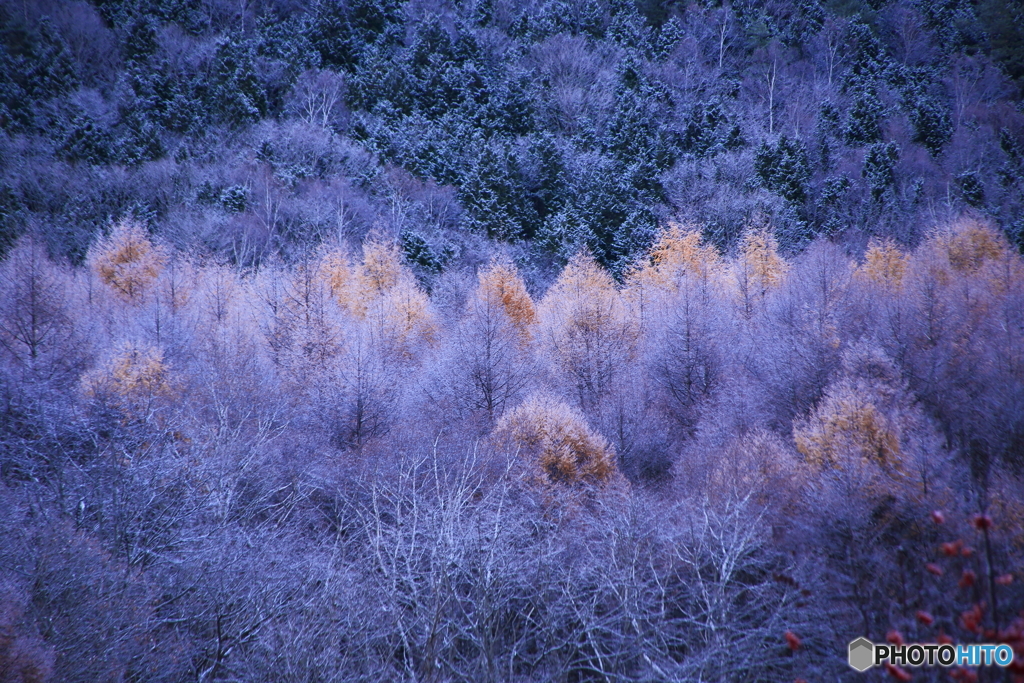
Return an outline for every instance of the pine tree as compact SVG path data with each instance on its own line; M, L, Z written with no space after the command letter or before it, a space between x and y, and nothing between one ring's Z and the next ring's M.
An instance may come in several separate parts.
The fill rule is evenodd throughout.
M844 136L846 143L852 146L860 146L880 142L882 137L881 130L881 123L884 118L885 110L873 87L863 86L854 91L852 104L850 108L844 132Z
M754 170L765 187L793 203L802 204L807 200L807 184L811 176L808 153L801 141L782 135L774 146L763 142L755 154Z
M950 140L953 134L953 128L948 105L933 97L915 93L912 106L909 111L909 117L914 129L913 141L922 144L929 152L933 158L939 157L943 148Z
M872 197L876 201L881 201L886 191L893 187L895 183L895 166L899 158L899 148L894 142L871 144L864 157L863 177L867 178Z
M260 82L254 63L251 46L239 43L232 39L226 39L218 45L212 62L206 106L218 119L236 126L254 122L265 116L268 110L268 102L264 84Z

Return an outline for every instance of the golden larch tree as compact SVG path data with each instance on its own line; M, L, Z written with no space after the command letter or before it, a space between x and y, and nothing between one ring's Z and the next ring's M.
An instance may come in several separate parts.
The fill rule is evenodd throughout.
M747 229L741 241L739 253L733 265L735 279L745 315L751 315L755 301L763 300L769 292L780 287L790 267L779 253L777 240L768 228L763 226Z
M535 394L500 419L492 434L492 438L499 446L518 453L525 463L531 481L546 488L558 486L571 487L594 485L599 486L622 481L616 465L614 449L602 436L591 429L580 412L563 402L547 394Z
M936 454L938 436L906 388L899 369L883 351L872 343L862 342L850 347L843 355L841 375L826 389L824 396L806 419L794 421L793 435L796 447L809 464L821 470L864 474L885 490L893 483L925 485L944 466Z
M988 262L999 259L1012 248L1002 233L988 223L972 217L963 217L951 225L948 231L939 231L934 238L947 251L950 264L957 272L972 274L977 272Z
M722 274L722 260L714 246L705 243L699 229L693 226L683 226L671 221L666 228L662 230L646 258L641 259L637 265L626 274L626 285L623 295L627 303L636 313L646 328L648 322L674 306L675 300L682 288L697 293L706 300L710 300Z
M354 312L359 310L359 302L365 302L367 319L373 334L394 359L410 360L416 356L415 349L422 344L431 344L436 340L437 324L429 298L418 284L411 270L404 265L397 244L373 235L363 244L363 262L354 272L355 284L347 290L357 301L345 304Z
M165 360L163 350L158 347L129 341L122 343L105 363L83 376L82 385L87 396L109 401L127 415L137 418L145 418L158 405L165 405L175 394L174 385L168 365Z
M649 257L641 261L639 267L632 270L627 276L627 282L640 284L657 289L668 290L674 288L679 278L688 277L708 278L721 265L721 259L715 247L705 243L699 229L694 226L682 226L675 222L670 222L666 228L662 230L650 251Z
M496 258L483 270L478 275L478 285L475 295L477 300L491 306L499 306L525 343L532 339L532 329L537 320L536 309L523 281L514 265L506 259Z
M90 250L87 259L97 276L121 298L132 303L140 301L164 269L168 259L166 252L162 247L153 244L140 224L135 220L125 219L117 224L108 237L98 240Z
M864 262L856 268L855 275L860 280L873 283L892 293L898 292L902 287L909 259L891 239L883 239L871 238L864 256Z
M467 299L463 315L444 344L434 389L430 391L436 405L449 413L482 420L481 428L489 430L493 420L515 402L530 380L535 368L532 342L537 315L532 301L513 264L505 259L496 259L478 273L478 286Z
M626 305L611 276L589 255L581 252L572 258L541 301L539 314L547 353L555 370L576 396L581 406L592 408L611 388L613 379L635 356L640 335L640 323Z
M835 388L824 398L808 420L797 423L794 428L794 437L797 448L812 464L823 467L842 468L844 459L850 457L874 462L885 467L899 466L901 452L899 430L879 410L869 398L860 395L849 387Z
M351 316L360 319L364 318L366 314L366 301L358 267L353 266L350 256L338 247L324 250L320 256L318 272L328 288L331 295L342 309Z

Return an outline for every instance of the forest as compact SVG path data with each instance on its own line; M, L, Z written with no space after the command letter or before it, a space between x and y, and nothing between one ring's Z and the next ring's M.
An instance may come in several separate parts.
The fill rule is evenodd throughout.
M1017 0L707 0L0 0L0 683L188 681L276 682L897 681L1024 682L1024 6ZM1008 668L882 666L860 674L847 665L847 643L863 635L875 643L1008 643L1016 654Z

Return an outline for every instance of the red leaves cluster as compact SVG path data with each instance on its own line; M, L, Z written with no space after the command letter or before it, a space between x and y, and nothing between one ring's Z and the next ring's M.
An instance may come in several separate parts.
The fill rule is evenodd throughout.
M1013 648L1015 656L1008 669L1014 676L1015 683L1024 683L1024 611L1006 630L998 631L983 626L986 609L986 602L977 602L960 614L960 626L966 631L981 637L988 642L998 642L1008 644ZM976 550L959 539L940 543L937 549L941 558L972 558ZM957 667L949 671L950 678L967 683L976 683L979 675L972 669ZM992 517L984 513L973 515L969 520L970 525L979 531L986 532L994 527ZM957 585L962 589L972 588L978 582L978 575L975 570L963 568ZM910 681L913 675L903 668L887 663L884 669L894 678L901 681ZM917 622L926 627L934 626L936 619L930 611L917 610L915 614ZM1015 577L1013 573L1005 573L993 578L996 586L1012 586ZM904 637L898 630L892 629L886 635L886 641L896 645L904 645ZM937 577L945 574L945 567L933 562L923 564L926 571ZM942 645L953 644L953 638L940 629L935 641ZM945 524L945 515L939 510L933 510L929 516L935 524Z
M1004 643L1011 646L1014 652L1014 658L1007 668L1016 677L1015 680L1019 681L1024 680L1024 611L1021 616L1016 618L1006 629L999 632L996 636L995 640L1000 643Z
M962 539L958 539L955 541L942 543L939 547L940 552L945 556L950 557L954 557L961 554L964 557L971 557L975 550L969 546L964 545Z

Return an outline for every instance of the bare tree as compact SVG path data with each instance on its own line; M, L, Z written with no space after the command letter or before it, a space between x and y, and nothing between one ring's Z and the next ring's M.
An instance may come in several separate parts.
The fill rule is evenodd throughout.
M66 308L66 277L50 262L43 245L28 236L22 239L0 266L0 289L3 293L0 299L0 345L9 352L14 360L31 371L40 369L43 358L53 352L60 353L70 350L71 319Z
M328 70L312 70L304 72L297 80L289 97L288 110L299 115L309 124L328 129L339 123L339 119L343 112L343 100L345 93L345 81L341 74Z

